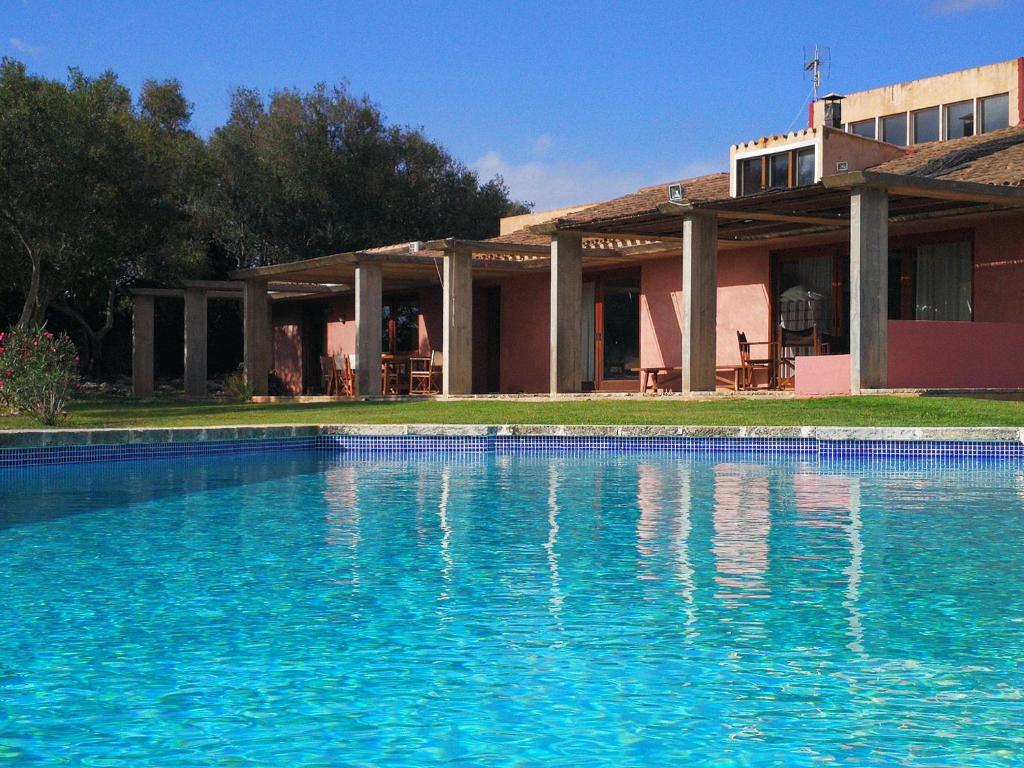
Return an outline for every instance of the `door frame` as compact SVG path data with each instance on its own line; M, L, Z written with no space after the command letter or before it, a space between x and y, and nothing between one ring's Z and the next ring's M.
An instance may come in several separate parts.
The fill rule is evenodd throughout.
M595 285L594 373L593 389L597 391L628 392L636 391L638 384L636 378L613 379L605 379L603 374L604 368L604 321L605 315L604 298L605 282L617 279L635 279L638 284L638 294L642 295L641 280L641 266L625 268L616 268L592 273L586 276L588 282L592 281ZM642 336L638 302L638 329L637 348L639 353Z

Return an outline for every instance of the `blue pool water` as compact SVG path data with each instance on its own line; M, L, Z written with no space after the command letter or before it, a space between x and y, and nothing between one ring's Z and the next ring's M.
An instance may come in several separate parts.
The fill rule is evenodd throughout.
M802 765L1010 766L1024 764L1024 472L1011 462L959 467L914 462L822 465L792 459L761 463L736 458L651 455L418 457L373 460L310 452L7 471L0 478L0 765L188 766L397 765L733 766Z

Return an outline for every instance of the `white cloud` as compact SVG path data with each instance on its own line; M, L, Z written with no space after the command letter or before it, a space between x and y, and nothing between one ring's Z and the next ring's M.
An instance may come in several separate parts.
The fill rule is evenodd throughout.
M546 133L538 137L534 145L534 154L539 157L543 157L548 154L554 143L554 137Z
M594 162L577 163L565 161L544 162L536 160L518 164L509 162L498 151L490 151L472 165L484 180L500 174L509 188L512 198L533 202L537 211L599 201L630 192L643 182L641 174L632 172L610 172L602 169Z
M722 170L722 163L703 160L653 173L642 170L632 171L608 170L594 162L544 161L536 160L518 164L510 162L497 151L490 151L472 165L484 180L500 174L505 181L513 199L532 201L537 211L603 201L632 192L643 186L697 176Z
M16 37L10 37L9 40L10 45L15 49L20 52L34 56L42 53L43 49L42 47L32 45Z
M978 9L989 8L993 8L1002 5L1003 0L938 0L932 4L932 10L941 15L949 15L970 12Z

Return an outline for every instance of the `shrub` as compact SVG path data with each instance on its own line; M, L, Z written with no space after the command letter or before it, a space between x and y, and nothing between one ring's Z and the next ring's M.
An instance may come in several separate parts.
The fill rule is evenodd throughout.
M235 402L244 403L249 401L253 398L254 391L253 387L248 383L243 370L238 370L228 376L225 382L225 391L228 397Z
M64 414L67 401L78 380L77 354L73 342L64 334L56 336L42 328L32 331L16 328L5 334L0 332L0 405L11 411L30 415L47 425L55 425Z

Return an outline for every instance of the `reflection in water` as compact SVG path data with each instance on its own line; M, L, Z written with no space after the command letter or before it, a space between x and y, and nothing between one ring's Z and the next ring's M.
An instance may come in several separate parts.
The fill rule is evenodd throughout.
M637 504L639 512L637 523L637 551L639 556L637 577L642 580L658 580L655 546L660 539L660 527L664 497L664 486L661 475L666 468L643 463L637 466Z
M350 565L350 573L348 581L352 596L358 595L360 583L360 563L359 550L361 541L358 472L356 465L342 464L324 471L323 497L325 502L326 543L330 547L342 547L349 551L345 559ZM359 611L355 610L352 615L354 619L359 617ZM358 605L358 601L353 601L353 605ZM344 580L337 582L344 585Z
M450 545L452 530L448 517L449 502L451 485L451 468L448 464L441 469L441 489L438 510L439 527L442 533L440 541L440 552L443 564L441 572L443 583L438 599L443 601L449 599L454 562L450 550Z
M861 613L858 606L863 567L862 562L864 548L861 536L861 520L860 477L855 475L822 475L817 473L799 472L793 476L794 506L798 517L796 525L819 532L815 548L827 546L837 549L849 550L849 563L842 571L845 581L843 606L847 614L850 640L848 648L857 654L864 651L864 631ZM840 533L842 537L827 541L829 532Z
M678 467L677 482L679 493L679 505L672 538L676 564L675 574L681 588L679 593L683 600L685 608L687 632L690 637L697 637L696 625L698 616L695 594L694 568L690 559L688 546L692 527L691 517L693 505L693 466L688 462L681 462Z
M559 511L558 492L559 476L564 470L560 462L552 461L548 468L548 537L544 547L546 551L551 583L551 598L549 602L549 609L553 617L558 622L564 598L561 588L561 580L558 557L555 547L557 542L559 529L558 520ZM558 626L562 629L559 621Z
M767 598L770 590L764 576L768 567L769 546L768 539L771 526L769 505L770 499L770 484L765 469L756 465L728 464L716 465L714 472L714 504L713 513L714 533L712 549L715 556L716 574L715 580L720 589L716 596L731 606L751 599Z

